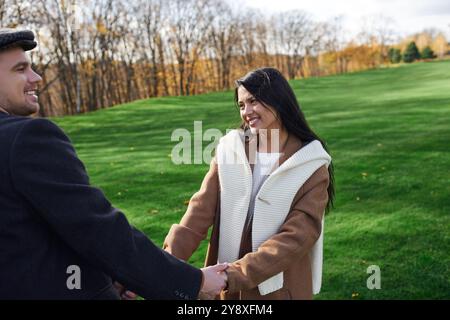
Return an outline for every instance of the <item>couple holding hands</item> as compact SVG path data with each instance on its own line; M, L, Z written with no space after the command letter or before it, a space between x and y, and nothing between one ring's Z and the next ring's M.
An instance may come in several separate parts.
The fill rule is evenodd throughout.
M198 192L192 196L185 214L179 223L172 226L161 250L142 233L131 226L122 212L112 206L100 190L90 185L89 178L70 141L60 128L48 120L27 117L40 109L36 92L40 77L32 69L26 52L36 46L33 33L26 30L0 29L0 299L133 299L137 294L146 299L310 299L321 287L324 213L332 207L334 192L331 160L324 143L309 127L290 85L280 72L272 68L255 69L236 82L235 101L240 111L242 125L222 138L217 146L214 158ZM198 269L185 263L206 237L211 226L212 230L204 269ZM68 281L78 275L78 286L70 287ZM78 270L78 274L71 275L67 270Z

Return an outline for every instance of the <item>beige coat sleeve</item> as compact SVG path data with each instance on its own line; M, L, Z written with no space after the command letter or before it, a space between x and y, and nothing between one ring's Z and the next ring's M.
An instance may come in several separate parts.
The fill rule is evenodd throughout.
M305 183L299 190L294 198L291 210L286 219L279 232L263 243L256 252L246 254L243 258L232 263L227 270L228 278L228 293L231 294L241 290L248 290L257 287L257 285L271 277L287 269L294 259L297 260L309 252L319 237L321 232L321 223L323 215L328 199L327 189L329 184L329 176L327 168L323 166L316 171Z
M218 167L215 159L210 163L210 168L203 181L200 190L196 193L191 198L186 212L179 224L173 224L165 239L163 247L166 251L183 260L187 261L198 247L201 241L207 237L209 228L213 225L216 209L219 188Z

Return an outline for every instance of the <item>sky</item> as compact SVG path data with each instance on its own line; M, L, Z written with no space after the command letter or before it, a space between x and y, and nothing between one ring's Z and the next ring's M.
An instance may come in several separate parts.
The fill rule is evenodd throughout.
M355 35L361 30L361 26L368 17L381 15L393 19L395 23L394 25L400 36L410 35L421 31L427 28L436 28L443 31L450 42L450 0L333 0L230 0L233 2L241 2L249 7L258 8L267 13L292 10L296 9L303 10L311 14L317 21L325 21L337 16L342 16L343 27L351 34Z

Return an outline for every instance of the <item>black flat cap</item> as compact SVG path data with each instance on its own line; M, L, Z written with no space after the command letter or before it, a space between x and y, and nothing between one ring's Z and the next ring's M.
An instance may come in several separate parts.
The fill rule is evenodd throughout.
M0 28L0 51L8 48L16 46L21 47L25 51L31 50L35 48L37 44L34 40L34 35L32 31L28 30L22 30L7 28Z

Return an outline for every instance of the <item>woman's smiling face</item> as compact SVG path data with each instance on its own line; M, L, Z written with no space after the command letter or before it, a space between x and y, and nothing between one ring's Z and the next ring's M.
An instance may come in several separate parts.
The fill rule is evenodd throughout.
M275 110L269 106L265 106L252 95L245 87L241 85L238 89L238 104L240 108L240 115L243 120L249 127L253 133L258 133L262 129L270 130L271 129L281 129L281 122L277 119Z

